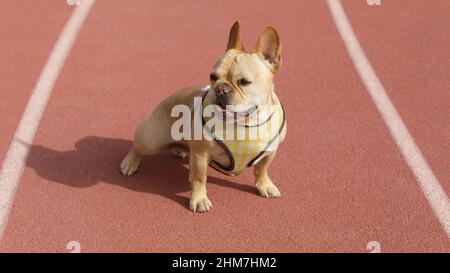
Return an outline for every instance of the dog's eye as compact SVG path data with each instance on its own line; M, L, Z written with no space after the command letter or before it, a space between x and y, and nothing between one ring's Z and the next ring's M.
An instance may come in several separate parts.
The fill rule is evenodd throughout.
M218 80L218 76L214 73L211 73L210 76L210 81L213 82L217 81Z
M241 86L246 86L250 84L251 84L251 82L244 78L239 80L238 79L238 84Z

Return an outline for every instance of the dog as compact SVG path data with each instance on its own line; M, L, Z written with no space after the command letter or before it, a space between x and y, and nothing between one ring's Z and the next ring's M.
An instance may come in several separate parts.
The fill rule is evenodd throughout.
M260 34L252 52L245 51L240 35L240 24L237 20L230 29L227 48L225 52L212 67L209 86L190 87L179 91L163 100L149 116L139 124L136 130L133 146L120 165L121 173L126 176L132 175L138 168L141 157L172 148L178 157L184 157L189 151L189 179L191 190L189 208L194 212L208 212L213 206L207 195L207 171L209 166L228 175L239 175L246 167L253 167L256 188L261 196L269 198L281 197L280 192L268 175L268 168L275 156L278 146L286 137L287 127L283 108L274 90L274 77L282 63L280 38L277 30L269 25ZM173 109L178 106L190 109L196 108L195 101L202 107L212 106L213 111L226 128L248 130L255 128L267 133L265 139L258 138L252 141L244 139L236 140L224 140L219 135L227 134L227 129L218 130L207 126L208 121L201 117L202 132L207 131L209 138L194 139L174 137L174 126L180 122L173 114ZM275 109L261 115L263 106ZM196 118L195 111L187 118L191 121ZM195 125L189 124L190 128L185 128L189 134ZM262 118L254 119L259 113ZM267 125L270 120L271 126Z

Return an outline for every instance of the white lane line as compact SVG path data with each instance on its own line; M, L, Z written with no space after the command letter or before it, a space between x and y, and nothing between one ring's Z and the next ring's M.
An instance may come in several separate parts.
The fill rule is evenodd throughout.
M340 1L341 0L327 0L328 5L335 23L347 50L355 66L357 71L389 130L389 131L405 160L415 177L426 198L434 211L434 212L450 240L450 203L449 199L408 130L401 117L395 108L381 82L377 76L366 56L350 24Z
M36 132L43 113L56 81L78 33L86 18L95 0L83 0L81 4L75 8L60 34L56 43L45 65L33 90L25 109L8 151L0 173L0 242L1 242L16 190L20 180L29 151L29 146L22 143L32 144Z

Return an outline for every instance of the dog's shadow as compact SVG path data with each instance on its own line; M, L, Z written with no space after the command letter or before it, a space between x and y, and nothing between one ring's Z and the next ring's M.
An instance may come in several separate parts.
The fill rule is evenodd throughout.
M143 158L139 170L132 177L125 177L120 174L119 167L121 161L131 147L133 142L127 140L92 136L88 136L77 141L74 150L64 151L55 150L39 145L31 145L30 152L27 162L27 166L35 170L38 175L47 180L78 188L88 187L100 182L116 185L130 190L160 195L174 201L187 208L188 198L178 194L189 191L187 159L178 159L171 153L161 153ZM209 176L207 182L221 186L230 187L253 194L257 192L253 187Z

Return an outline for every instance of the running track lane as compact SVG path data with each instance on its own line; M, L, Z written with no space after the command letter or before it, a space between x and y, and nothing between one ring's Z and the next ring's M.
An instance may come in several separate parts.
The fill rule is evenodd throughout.
M355 67L374 103L375 104L398 148L415 177L427 200L441 224L449 239L450 239L450 202L446 193L417 145L392 102L373 68L367 58L356 37L339 0L327 0L328 4L334 20L348 51L349 55L354 63Z
M15 201L2 245L1 251L64 251L67 241L79 240L83 251L364 251L368 241L379 240L383 251L448 251L449 243L366 92L349 60L325 3L313 1L296 4L278 3L274 13L275 2L260 3L261 11L250 13L252 2L238 11L230 11L218 4L201 3L196 5L174 2L175 9L166 10L167 2L156 2L150 8L146 2L125 3L109 1L96 3L61 74L37 134ZM272 178L280 187L284 197L278 200L266 200L255 195L250 171L232 180L210 171L209 194L215 206L208 214L192 214L186 209L188 192L187 171L172 156L162 155L147 158L135 178L122 178L117 171L117 166L129 146L135 125L164 97L176 88L205 81L212 63L224 47L230 22L241 17L244 40L250 48L259 30L266 24L273 24L281 31L285 62L277 78L277 90L286 107L289 125L289 135L271 169Z
M4 230L19 182L32 144L42 116L56 81L73 44L75 42L77 34L92 6L95 0L85 0L82 5L75 9L61 32L33 90L12 140L2 167L0 174L0 241L3 234Z
M450 124L448 120L450 113L450 76L450 54L448 50L450 46L450 30L448 26L450 22L450 2L437 0L425 1L386 1L382 7L371 7L349 1L344 1L346 10L363 47L371 62L384 84L389 94L415 139L447 193L450 193L450 157L448 152L450 148Z
M40 5L33 5L26 1L0 1L0 64L0 108L0 161L3 161L32 90L53 47L55 41L68 18L71 11L63 1L58 5L53 0L40 1Z

